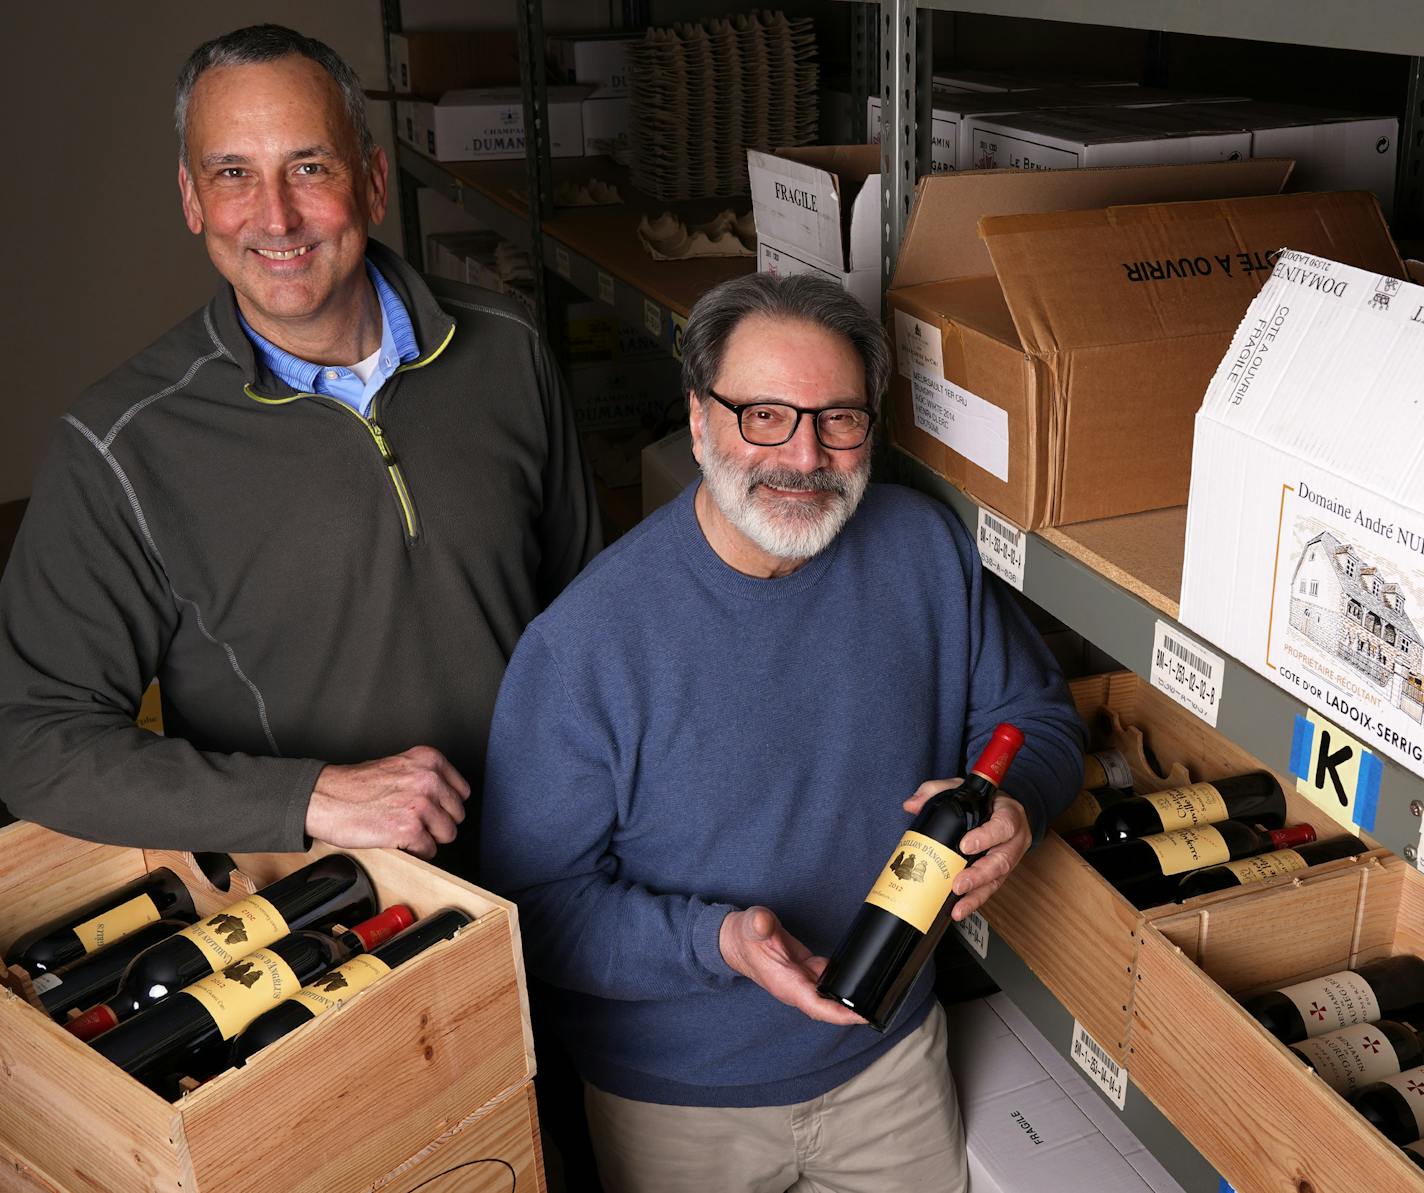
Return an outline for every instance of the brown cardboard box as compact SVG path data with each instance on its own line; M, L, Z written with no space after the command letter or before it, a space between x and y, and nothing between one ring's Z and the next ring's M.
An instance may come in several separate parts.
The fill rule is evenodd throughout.
M517 34L510 32L454 30L450 31L417 31L389 34L390 83L394 92L436 99L449 90L520 83Z
M889 294L898 362L891 389L892 441L980 501L1030 530L1183 504L1187 497L1193 419L1207 383L1280 246L1289 245L1399 277L1404 271L1373 196L1360 193L1277 196L1290 164L1260 158L1249 162L1034 173L967 173L922 178Z

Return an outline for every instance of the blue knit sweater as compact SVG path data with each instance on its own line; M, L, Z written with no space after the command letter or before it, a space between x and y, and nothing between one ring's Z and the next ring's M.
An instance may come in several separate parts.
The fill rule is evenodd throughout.
M720 923L729 910L764 903L815 953L829 954L909 820L900 805L924 779L957 775L1000 720L1018 724L1027 739L1004 784L1027 808L1037 836L1081 785L1081 729L1055 664L997 582L986 583L973 543L951 511L907 489L873 485L857 514L828 549L783 579L752 579L726 566L709 546L695 519L692 487L605 552L525 632L497 697L486 773L481 840L483 883L517 901L529 969L559 990L556 1020L582 1076L607 1092L646 1101L688 1105L783 1105L814 1098L855 1075L922 1021L932 997L928 968L889 1033L813 1022L728 968L718 949Z

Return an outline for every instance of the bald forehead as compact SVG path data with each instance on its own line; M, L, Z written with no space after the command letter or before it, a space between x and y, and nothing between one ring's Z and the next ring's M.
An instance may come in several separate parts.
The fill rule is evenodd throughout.
M230 142L279 136L290 143L281 146L282 155L293 159L303 156L356 157L357 139L338 84L318 63L294 53L269 62L211 67L196 80L187 112L187 132L190 154L205 165L230 164L247 155Z

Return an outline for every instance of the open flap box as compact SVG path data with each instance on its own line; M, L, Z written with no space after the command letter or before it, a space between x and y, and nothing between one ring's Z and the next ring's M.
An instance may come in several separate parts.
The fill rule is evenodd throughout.
M230 1193L278 1188L314 1193L368 1188L534 1074L534 1057L516 913L512 904L396 850L347 850L368 872L381 907L404 901L418 917L455 906L475 918L453 938L430 948L345 1003L261 1052L241 1069L229 1070L173 1103L148 1090L8 989L0 989L0 1150L62 1191ZM169 866L189 887L199 914L210 914L241 895L214 889L187 855L95 844L22 822L0 830L0 950L32 926L74 910L160 866ZM233 892L262 887L331 849L319 845L307 854L234 854Z
M1192 470L1181 602L1182 622L1357 735L1368 749L1424 776L1424 404L1420 400L1424 363L1424 287L1402 282L1396 263L1378 262L1370 272L1304 253L1291 245L1237 330L1196 416L1196 454Z
M1269 889L1248 888L1237 898L1151 920L1142 931L1128 1066L1137 1084L1235 1188L1242 1190L1397 1191L1424 1189L1424 1175L1345 1101L1244 1011L1237 999L1400 953L1424 956L1424 876L1396 856L1371 854L1352 865L1300 872L1304 876Z
M785 147L771 151L748 150L748 166L761 272L788 274L816 272L833 278L869 308L878 311L880 290L879 193L880 150L874 145Z
M1280 246L1295 236L1381 270L1399 269L1398 257L1372 195L1276 195L1289 167L1278 161L1248 162L998 175L953 174L922 179L888 300L893 311L898 374L891 379L893 441L969 493L1027 529L1064 524L1183 504L1187 495L1192 420L1212 371ZM975 221L985 244L970 244ZM980 268L986 249L993 273ZM1137 206L1103 207L1126 199Z
M1115 1060L1127 1062L1134 996L1140 989L1135 970L1143 926L1161 916L1179 915L1184 908L1214 908L1251 891L1273 890L1291 883L1293 874L1144 911L1131 904L1053 831L1023 858L982 911L990 926ZM1135 791L1142 794L1265 768L1258 760L1133 673L1123 671L1073 680L1068 688L1089 732L1090 749L1118 749L1129 762ZM1312 823L1321 839L1339 837L1343 831L1296 791L1292 780L1277 773L1287 798L1287 823ZM1360 858L1350 857L1294 873L1311 875L1354 867Z

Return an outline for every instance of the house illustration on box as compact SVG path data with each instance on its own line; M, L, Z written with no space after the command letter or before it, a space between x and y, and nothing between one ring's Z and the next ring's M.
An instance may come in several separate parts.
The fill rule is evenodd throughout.
M1406 609L1406 596L1400 585L1384 576L1353 544L1345 543L1326 530L1306 542L1292 576L1289 624L1294 631L1346 662L1382 692L1387 702L1419 721L1424 710L1424 644Z

